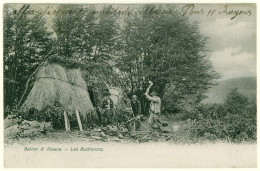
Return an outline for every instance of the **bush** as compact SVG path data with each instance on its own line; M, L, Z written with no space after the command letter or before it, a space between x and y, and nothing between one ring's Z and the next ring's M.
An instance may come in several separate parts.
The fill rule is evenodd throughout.
M222 104L215 104L211 106L202 106L193 111L193 119L188 119L188 125L187 129L191 132L192 138L205 138L210 140L219 139L226 140L234 142L251 141L256 141L256 128L257 130L256 123L256 101L254 100L250 101L245 97L238 92L236 88L228 94L224 103Z

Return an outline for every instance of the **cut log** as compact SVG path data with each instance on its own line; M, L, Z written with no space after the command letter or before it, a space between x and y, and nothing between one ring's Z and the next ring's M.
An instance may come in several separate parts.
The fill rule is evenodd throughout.
M102 137L97 136L93 136L90 138L97 140L102 140Z

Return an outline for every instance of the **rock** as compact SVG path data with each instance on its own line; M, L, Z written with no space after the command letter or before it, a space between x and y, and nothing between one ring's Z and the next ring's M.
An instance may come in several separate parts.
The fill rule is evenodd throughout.
M37 121L29 121L25 120L21 123L24 125L28 126L28 127L37 129L41 127L41 123Z
M165 127L169 125L167 121L163 121L165 122L162 122L162 126Z
M161 130L163 133L167 133L171 132L170 128L168 127L162 127Z
M179 126L178 125L174 125L173 127L172 125L172 130L175 132L179 130Z
M8 138L13 136L11 135L16 135L21 133L21 131L18 126L17 124L15 125L14 125L5 129L4 130L4 134L5 138Z
M40 130L30 129L29 130L25 130L24 132L20 134L22 138L23 137L32 137L37 136L41 134L42 133L38 131Z
M91 136L91 135L90 131L86 131L88 132L84 132L86 136Z
M100 133L98 132L92 132L91 134L92 136L96 136L99 137L100 135Z
M102 140L102 137L97 136L93 136L90 138L97 140Z
M100 136L103 138L107 138L106 134L104 132L100 132Z
M6 119L4 119L4 129L5 129L14 125L15 125L20 121L22 120L17 117L12 116L14 115L8 115Z
M118 138L123 139L124 138L122 134L120 132L118 135Z
M102 130L104 131L106 131L110 128L106 127L103 127Z
M119 131L122 133L128 132L128 129L122 126L119 128Z
M41 128L42 126L44 130L51 131L53 128L51 124L51 122L42 122L41 124Z
M168 141L173 137L171 136L167 137L166 136L166 141Z
M107 142L108 142L108 140L104 138L103 137L102 141Z
M136 139L137 137L136 133L132 132L130 135L132 139L133 138Z
M115 126L108 126L109 130L109 131L116 132L118 131L118 128Z
M112 137L108 139L111 141L115 141L120 142L120 139L119 139L115 137Z
M31 138L37 136L41 134L46 134L46 132L52 130L52 127L50 122L46 122L30 121L25 120L18 123L17 123L14 125L5 129L5 137L9 137L13 138L14 137L19 139L19 137L26 138L24 137L29 137Z

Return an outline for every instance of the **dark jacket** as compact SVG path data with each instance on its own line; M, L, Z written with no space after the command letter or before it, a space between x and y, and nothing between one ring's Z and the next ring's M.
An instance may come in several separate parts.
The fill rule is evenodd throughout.
M132 99L131 104L131 105L134 115L136 116L141 114L141 105L139 101L137 99L135 103Z

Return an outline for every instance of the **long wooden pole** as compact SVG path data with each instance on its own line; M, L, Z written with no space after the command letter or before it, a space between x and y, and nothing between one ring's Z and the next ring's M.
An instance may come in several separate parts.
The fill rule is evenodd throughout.
M145 126L143 123L138 120L138 121L149 133L149 129L146 127Z
M65 127L66 131L70 131L70 125L66 111L64 111L64 117Z
M77 110L75 110L76 115L78 124L79 125L79 129L82 133L82 130L83 132L82 125L79 114Z

